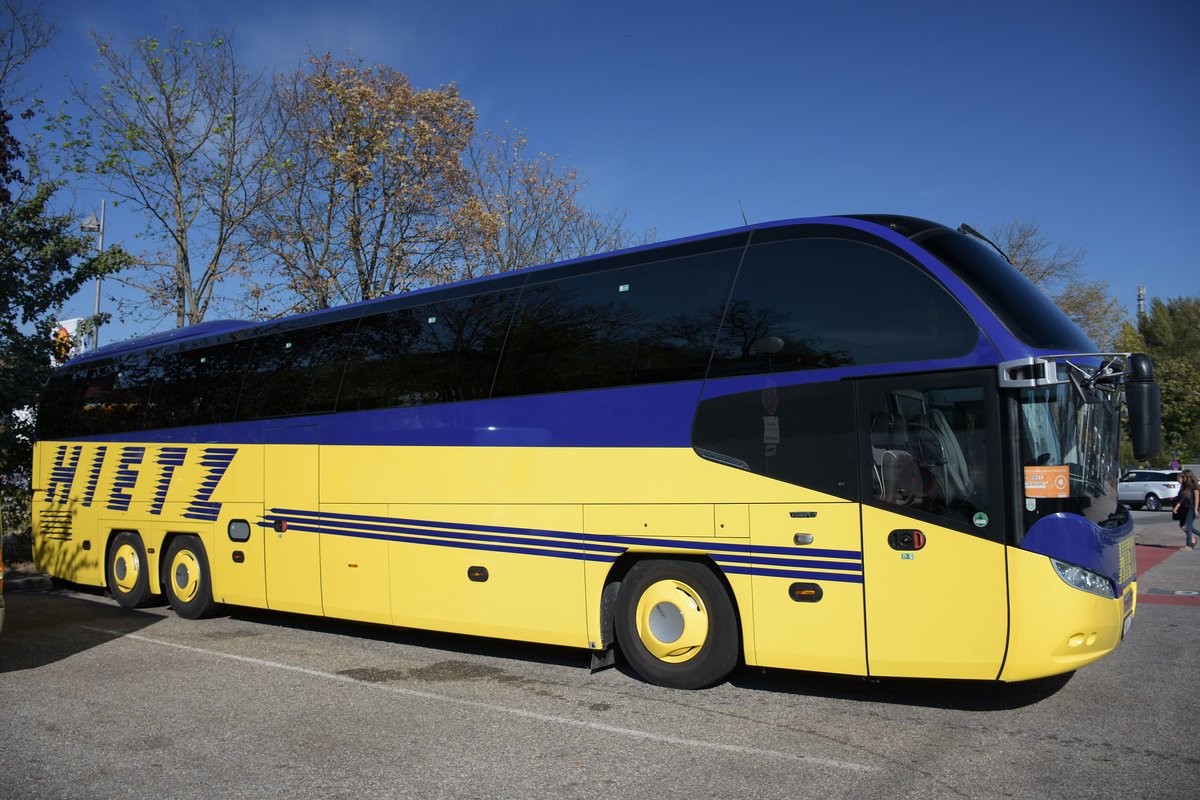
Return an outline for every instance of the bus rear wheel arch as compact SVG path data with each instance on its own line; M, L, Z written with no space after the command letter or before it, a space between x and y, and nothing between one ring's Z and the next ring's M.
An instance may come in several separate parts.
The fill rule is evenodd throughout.
M635 563L622 580L617 597L615 620L616 639L627 662L644 680L671 688L696 689L711 686L725 679L737 664L739 653L739 634L736 613L728 591L714 572L703 563L670 559L649 559Z
M180 535L173 538L168 547L164 563L163 580L165 593L171 606L178 616L188 619L199 619L210 613L215 606L211 586L211 576L204 546L198 537L191 535Z
M122 531L114 534L107 549L105 562L106 581L109 591L118 604L126 608L136 608L146 605L151 596L147 559L145 548L140 535L135 531Z

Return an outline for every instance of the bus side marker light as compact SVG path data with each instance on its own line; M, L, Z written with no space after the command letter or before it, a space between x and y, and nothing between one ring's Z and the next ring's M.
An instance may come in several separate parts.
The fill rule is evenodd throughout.
M815 583L800 582L792 584L789 588L789 596L796 602L812 603L819 602L823 596L823 592L821 586Z
M475 582L485 582L488 580L489 576L488 570L484 567L480 566L473 566L468 568L467 574L470 581Z
M244 552L240 551L233 551L232 555L232 559L234 563L240 564L244 562Z
M276 519L273 524L273 529L277 532L285 532L288 526L287 524L287 520L283 519Z

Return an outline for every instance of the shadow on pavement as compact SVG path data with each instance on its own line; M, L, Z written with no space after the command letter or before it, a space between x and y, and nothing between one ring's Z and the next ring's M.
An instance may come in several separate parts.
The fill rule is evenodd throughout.
M135 610L124 609L101 600L102 593L94 599L83 595L71 595L55 590L5 593L5 620L3 632L0 636L0 674L40 667L60 661L130 633L136 633L161 620L160 616Z
M311 616L286 612L232 607L226 607L217 613L233 619L265 625L366 639L442 651L449 655L471 655L570 667L587 666L590 657L587 651L566 647L522 642L462 634L448 633Z
M1073 673L1017 683L1001 683L990 681L941 680L892 678L870 679L744 667L732 676L731 683L741 688L817 697L967 711L987 711L1010 710L1035 704L1055 694L1069 682Z

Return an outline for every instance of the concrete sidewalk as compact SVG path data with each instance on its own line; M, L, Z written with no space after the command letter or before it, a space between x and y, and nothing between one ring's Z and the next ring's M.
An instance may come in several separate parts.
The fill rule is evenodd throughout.
M1153 512L1135 511L1135 540L1139 549L1138 586L1140 603L1200 606L1200 550L1179 550L1185 541L1184 535L1168 511Z

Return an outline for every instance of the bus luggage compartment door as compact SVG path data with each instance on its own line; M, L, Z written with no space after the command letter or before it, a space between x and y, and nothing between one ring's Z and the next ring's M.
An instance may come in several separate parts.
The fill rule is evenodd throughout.
M267 604L270 609L319 615L323 613L321 583L319 535L313 522L314 514L296 515L287 512L316 511L319 506L319 461L316 426L297 426L266 431L264 450L264 517L269 526L265 528L265 548Z

